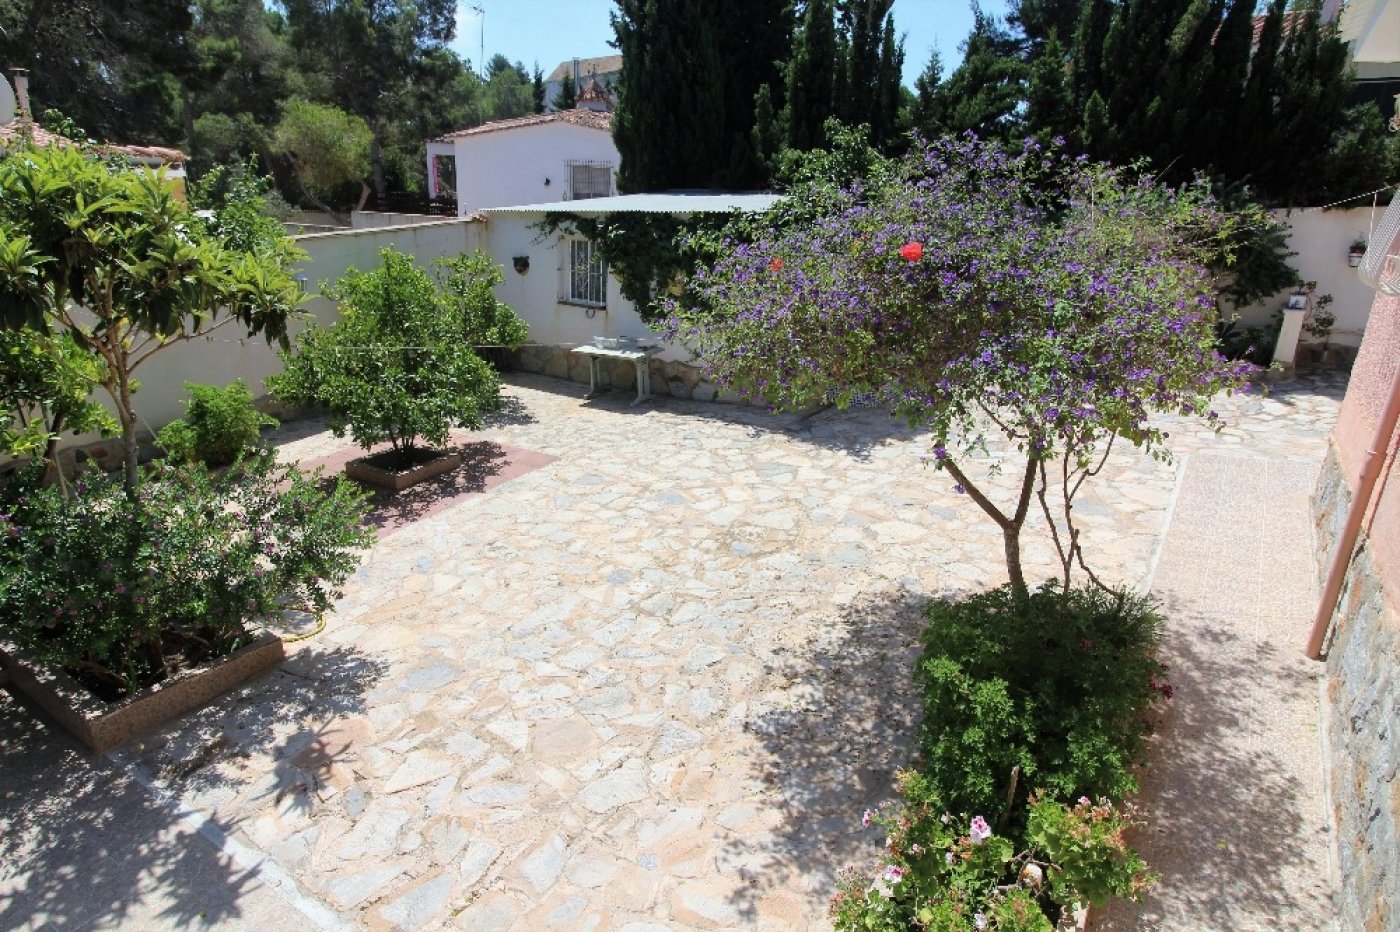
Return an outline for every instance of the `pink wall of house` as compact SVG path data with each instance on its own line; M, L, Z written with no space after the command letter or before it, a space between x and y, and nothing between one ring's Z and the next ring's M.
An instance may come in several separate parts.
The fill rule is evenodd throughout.
M1365 338L1356 358L1346 395L1333 436L1342 471L1353 495L1366 452L1372 441L1396 371L1400 366L1400 296L1390 296L1378 293L1372 308ZM1400 606L1400 470L1396 466L1397 447L1400 443L1399 428L1387 446L1387 458L1374 494L1368 520L1363 526L1386 593L1392 606Z

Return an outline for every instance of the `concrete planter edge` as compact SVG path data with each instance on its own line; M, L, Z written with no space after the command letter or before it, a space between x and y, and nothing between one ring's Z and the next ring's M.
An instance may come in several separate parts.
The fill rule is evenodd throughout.
M100 754L202 706L281 662L286 657L282 639L268 631L258 633L253 642L209 665L184 671L135 695L111 704L94 696L64 672L35 661L29 653L6 639L0 639L0 667L8 676L10 686L30 699L95 754Z

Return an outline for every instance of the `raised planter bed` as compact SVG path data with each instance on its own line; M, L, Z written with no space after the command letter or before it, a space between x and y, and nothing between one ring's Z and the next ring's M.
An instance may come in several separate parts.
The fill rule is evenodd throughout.
M393 451L385 451L349 461L344 468L345 477L367 484L396 491L401 491L413 485L434 477L453 471L461 465L462 459L459 454L425 450L415 450L410 453L407 461L399 454Z
M182 671L158 684L118 702L104 702L60 670L35 662L24 649L0 639L0 668L8 676L10 686L28 697L96 754L122 744L141 733L198 708L249 679L270 669L286 658L283 642L276 635L264 631L250 644L208 666Z

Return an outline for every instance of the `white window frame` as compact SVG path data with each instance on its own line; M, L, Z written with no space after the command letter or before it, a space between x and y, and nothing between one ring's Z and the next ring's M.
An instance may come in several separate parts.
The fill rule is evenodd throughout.
M568 188L566 200L581 200L611 196L613 192L613 165L608 162L570 160L566 162ZM598 179L595 173L594 184L585 186L577 184L576 169L587 169L594 173L601 171L607 172L601 194L596 183Z
M608 268L596 245L584 238L569 238L562 242L563 260L561 264L560 302L592 308L605 308L607 304Z

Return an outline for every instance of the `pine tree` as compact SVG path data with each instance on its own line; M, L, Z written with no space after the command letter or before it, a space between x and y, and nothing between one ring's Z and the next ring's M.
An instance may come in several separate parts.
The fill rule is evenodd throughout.
M1037 55L1032 59L1028 71L1026 98L1026 126L1044 144L1057 137L1069 140L1078 128L1073 100L1068 53L1053 27Z
M786 104L783 113L787 147L800 150L814 149L825 144L822 125L834 112L834 93L837 68L837 43L832 0L809 0L792 44L792 53L785 67Z
M939 91L943 78L943 67L939 51L935 47L931 52L929 61L924 70L915 81L915 98L910 111L911 128L926 138L933 138L944 133L942 106L943 101Z
M993 17L974 4L974 27L961 47L964 54L963 62L940 87L937 94L946 132L959 133L970 131L980 136L1010 139L1022 131L1016 112L1025 98L1026 68L1020 53L1020 43Z
M566 72L561 81L560 89L554 100L554 109L560 111L576 109L577 100L576 87L571 73Z

